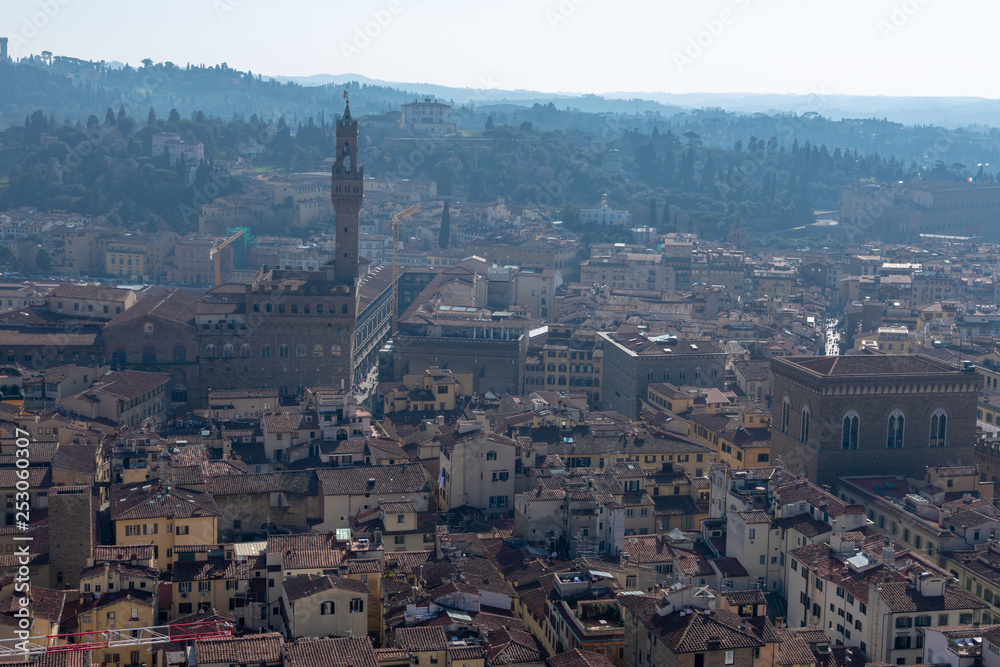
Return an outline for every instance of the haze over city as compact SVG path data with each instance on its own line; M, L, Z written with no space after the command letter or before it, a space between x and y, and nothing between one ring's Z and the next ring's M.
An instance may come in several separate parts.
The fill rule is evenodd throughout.
M695 1L219 0L5 0L0 10L0 499L0 666L51 667L1000 667L1000 88L997 83L997 3L923 0Z
M137 63L144 58L192 64L227 62L231 67L271 75L294 76L358 74L386 81L576 93L645 92L691 93L695 92L1000 97L997 78L982 75L998 62L992 27L1000 20L1000 6L985 0L819 0L808 2L637 0L513 0L508 2L373 0L350 2L305 0L286 6L255 0L181 0L139 12L130 0L71 1L7 0L0 24L5 33L30 35L33 16L48 14L36 35L10 50L15 58L44 50L86 59Z

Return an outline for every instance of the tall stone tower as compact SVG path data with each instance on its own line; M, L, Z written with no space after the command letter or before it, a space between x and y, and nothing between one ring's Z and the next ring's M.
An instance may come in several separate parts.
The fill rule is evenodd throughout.
M363 167L358 164L358 122L352 118L349 107L349 103L345 103L345 111L342 119L337 121L336 130L336 159L332 171L332 201L336 214L336 256L334 276L337 283L352 286L356 284L359 270L359 215L363 200L364 172Z
M94 539L94 523L92 489L88 485L52 487L49 494L49 530L54 539L50 540L50 587L58 589L79 587L79 576L82 569L86 566L88 558L93 555Z

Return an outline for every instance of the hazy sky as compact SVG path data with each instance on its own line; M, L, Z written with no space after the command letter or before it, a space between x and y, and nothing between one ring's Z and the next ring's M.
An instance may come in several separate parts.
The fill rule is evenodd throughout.
M0 0L0 33L10 36L12 57L49 50L59 55L137 63L145 57L177 64L226 62L232 67L270 75L358 74L386 80L474 87L519 88L555 92L601 93L614 91L700 92L746 92L1000 97L1000 48L994 33L1000 21L1000 3L987 0L494 0L283 0Z

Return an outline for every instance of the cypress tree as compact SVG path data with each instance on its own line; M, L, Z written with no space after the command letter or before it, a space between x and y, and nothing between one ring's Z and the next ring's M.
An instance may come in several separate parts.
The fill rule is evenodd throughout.
M445 199L440 227L438 243L441 249L446 249L449 247L450 239L450 220L449 203Z

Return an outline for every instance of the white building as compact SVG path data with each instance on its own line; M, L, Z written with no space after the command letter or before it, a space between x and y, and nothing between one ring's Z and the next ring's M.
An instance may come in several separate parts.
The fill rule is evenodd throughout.
M602 195L600 206L598 208L581 210L581 218L584 223L596 223L602 225L626 225L628 221L628 212L625 210L619 210L611 209L608 203L608 195Z

